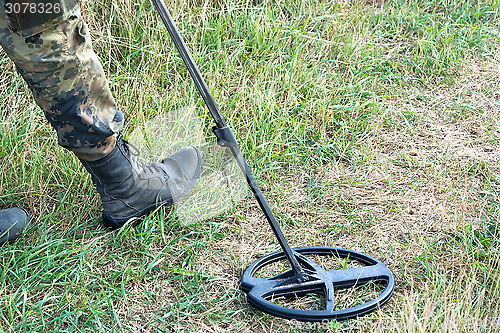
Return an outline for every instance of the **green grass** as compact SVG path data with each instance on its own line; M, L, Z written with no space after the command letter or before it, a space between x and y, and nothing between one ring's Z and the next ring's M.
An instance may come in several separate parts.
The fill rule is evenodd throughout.
M0 332L120 332L124 331L181 332L267 332L312 330L354 332L361 331L432 332L495 331L500 312L500 165L500 79L498 70L500 37L500 4L497 0L475 1L436 0L422 1L172 1L167 3L210 88L234 130L241 148L292 246L325 245L352 248L380 259L395 273L397 285L392 300L379 311L355 320L330 323L328 327L299 325L254 310L237 287L242 272L254 259L279 248L255 201L250 196L224 214L202 222L184 224L160 209L138 226L110 233L100 226L100 204L90 178L72 155L58 147L54 133L6 56L1 59L0 88L0 207L25 206L37 222L22 239L0 247ZM118 104L127 116L126 135L152 117L186 106L196 105L208 141L213 141L212 120L150 1L98 1L83 4L84 13ZM359 290L343 294L343 304L355 304L357 298L367 297Z

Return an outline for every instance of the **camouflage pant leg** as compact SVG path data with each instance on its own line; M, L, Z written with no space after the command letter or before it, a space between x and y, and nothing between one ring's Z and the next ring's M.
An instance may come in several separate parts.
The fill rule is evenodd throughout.
M6 13L5 1L14 2L19 0L0 0L0 42L9 57L14 61L17 68L27 83L37 103L42 109L47 119L57 132L60 145L74 152L81 158L90 161L102 158L113 149L116 141L116 134L123 128L123 115L117 108L113 97L109 89L105 75L98 59L93 51L87 26L82 20L79 8L73 0L46 0L45 3L60 4L65 6L56 17L49 17L40 19L40 15L33 19L26 15L20 18ZM36 0L37 4L44 1ZM75 5L67 5L71 2Z

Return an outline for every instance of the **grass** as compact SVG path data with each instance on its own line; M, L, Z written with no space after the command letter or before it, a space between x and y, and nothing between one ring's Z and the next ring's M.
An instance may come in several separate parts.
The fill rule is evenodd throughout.
M9 332L172 332L260 332L317 330L336 332L428 332L499 331L500 305L500 181L500 83L499 70L500 4L497 0L359 1L172 1L168 4L210 88L234 130L243 152L292 246L320 245L337 246L362 251L381 260L395 273L397 286L391 301L380 310L356 320L313 326L282 320L254 310L237 287L242 271L255 259L279 248L255 201L249 196L225 214L185 225L163 209L151 215L141 225L107 233L100 225L99 200L87 174L72 155L59 148L54 134L6 56L1 57L0 90L0 208L21 205L29 209L36 222L24 238L0 248L0 331ZM126 135L153 117L184 107L196 106L208 142L215 140L209 130L213 123L155 11L149 1L100 0L81 4L93 35L95 49L102 61L118 104L127 115ZM354 290L354 299L343 299L346 305L362 296Z

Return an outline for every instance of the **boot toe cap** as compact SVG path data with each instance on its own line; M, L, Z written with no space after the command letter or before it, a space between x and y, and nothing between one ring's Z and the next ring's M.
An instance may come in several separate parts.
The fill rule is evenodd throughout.
M173 198L174 202L187 195L192 189L201 175L203 164L202 154L200 150L193 146L186 146L168 157L161 162L163 165L169 178L168 185Z
M30 217L27 211L22 208L18 207L14 207L0 211L0 244L17 239L29 226L30 221Z
M193 146L186 146L179 150L162 161L162 163L167 165L173 161L182 171L185 176L190 179L199 177L199 174L203 165L202 155L201 151L197 148Z

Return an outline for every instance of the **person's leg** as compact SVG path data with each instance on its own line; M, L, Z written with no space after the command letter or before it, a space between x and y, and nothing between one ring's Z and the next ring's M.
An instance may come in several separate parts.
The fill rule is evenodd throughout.
M83 20L78 6L70 1L63 1L66 6L61 5L59 15L45 17L46 21L40 20L39 13L26 13L21 19L13 13L7 14L3 5L0 14L6 18L0 21L0 41L7 54L15 63L18 70L24 78L47 119L57 132L59 145L72 151L82 160L94 161L104 157L114 149L117 133L123 128L123 115L117 108L109 88L107 79L99 61L93 50L87 26ZM27 22L24 26L16 22L23 20ZM59 3L58 1L48 0L47 3Z
M202 163L201 154L195 147L187 147L159 163L137 163L130 153L129 143L118 134L123 126L123 115L117 108L99 61L92 49L89 32L81 17L78 6L64 6L66 12L58 17L33 25L29 17L15 20L3 11L0 0L0 14L5 18L0 21L0 42L29 86L37 103L44 112L47 119L57 132L60 145L75 153L90 174L101 196L104 223L110 228L118 228L130 219L140 217L162 204L170 204L190 191L200 176ZM21 21L27 23L17 31L13 26L14 21ZM56 3L63 0L47 0Z

